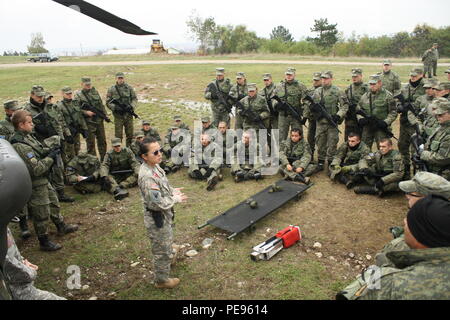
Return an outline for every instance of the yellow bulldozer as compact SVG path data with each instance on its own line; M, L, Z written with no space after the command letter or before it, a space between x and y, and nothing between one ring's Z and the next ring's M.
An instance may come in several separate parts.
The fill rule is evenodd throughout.
M164 48L163 44L159 39L155 39L152 44L151 47L151 53L167 53L169 52L165 49Z

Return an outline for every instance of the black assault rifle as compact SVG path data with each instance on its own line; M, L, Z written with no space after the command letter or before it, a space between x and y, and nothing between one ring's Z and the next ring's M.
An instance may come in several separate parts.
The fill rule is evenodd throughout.
M341 132L338 127L338 125L333 119L331 115L330 115L322 104L323 103L316 103L312 97L306 94L305 99L305 100L311 103L313 112L318 114L318 118L325 118L331 125L337 129L340 134Z
M141 119L135 112L132 106L128 104L124 104L119 101L116 99L112 99L108 102L111 104L112 103L120 108L121 113L128 113L137 119Z
M378 122L379 121L376 117L372 116L370 116L363 110L359 110L355 113L365 118L372 127L375 127L381 130L385 133L388 138L393 138L396 140L398 140L394 135L389 129L387 126L380 126Z
M306 126L305 124L307 119L302 117L298 111L290 104L286 101L282 100L281 98L276 95L275 95L270 99L277 101L277 102L279 105L279 110L283 110L288 112L291 116L300 122L301 124Z
M86 103L83 103L82 107L81 105L81 109L86 111L90 111L96 114L96 116L97 116L104 120L108 123L110 123L112 122L110 118L101 110L97 108Z

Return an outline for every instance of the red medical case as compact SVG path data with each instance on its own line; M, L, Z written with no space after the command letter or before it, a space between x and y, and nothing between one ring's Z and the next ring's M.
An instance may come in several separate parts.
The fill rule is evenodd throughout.
M300 240L301 240L301 232L299 227L292 225L278 232L276 235L277 238L281 238L283 242L283 246L284 248L288 248L290 247Z

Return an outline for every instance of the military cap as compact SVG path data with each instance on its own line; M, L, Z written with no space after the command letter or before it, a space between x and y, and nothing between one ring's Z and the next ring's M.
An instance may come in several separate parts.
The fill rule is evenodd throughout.
M321 78L333 78L333 74L332 71L326 71L321 74Z
M14 100L9 100L4 103L4 108L10 110L15 111L19 109L19 106L18 101Z
M413 68L410 72L410 76L418 76L419 74L423 74L423 69L418 67Z
M446 74L450 73L450 68L448 69L443 73L448 73Z
M245 73L243 72L237 72L236 75L237 80L239 78L245 78Z
M45 99L53 98L54 97L51 92L46 92L45 95Z
M111 138L111 143L113 147L120 146L121 146L121 139L119 138L113 138L112 140Z
M82 77L81 80L82 83L87 84L91 84L91 78L89 77Z
M438 98L434 100L430 106L432 108L434 116L435 115L440 115L450 112L450 101L449 101L445 98Z
M174 121L181 121L182 120L181 116L177 115L176 114L173 118Z
M69 94L67 93L72 93L72 89L68 86L63 87L61 90L63 93Z
M313 80L317 81L320 80L321 80L321 74L323 73L319 72L315 72L314 74L313 72Z
M265 80L272 79L272 75L270 73L266 73L264 74L263 75L263 80Z
M256 83L249 83L247 87L248 89L248 91L256 91L257 89Z
M150 125L150 121L146 120L142 120L142 125Z
M433 46L437 46L439 44L437 43L433 43Z
M383 65L392 65L392 64L391 60L387 59L383 61Z
M223 68L216 68L216 75L224 75L225 69Z
M35 95L40 97L44 97L46 94L46 93L43 87L38 85L36 85L32 87L31 93Z
M439 86L439 90L450 90L450 82L440 82Z
M439 85L439 82L437 80L433 79L426 79L424 82L424 83L423 87L428 89L429 88L433 88L433 86L438 85Z
M207 123L205 122L210 122L210 117L208 116L203 117L201 118L201 122Z
M405 181L399 182L399 187L403 192L407 193L411 193L415 192L425 196L430 195L435 195L442 196L446 198L450 198L450 182L444 178L438 175L432 173L426 172L420 172L416 173L412 180Z
M143 131L138 131L134 133L135 138L141 138L146 136L141 132Z
M438 90L440 90L440 83L437 79L433 79L436 81L432 83L432 88Z
M351 70L352 76L352 77L362 75L363 72L361 68L355 68Z
M287 69L285 73L287 75L292 75L296 73L296 69L291 67Z
M125 76L126 75L122 72L118 72L117 74L116 72L116 78L124 78Z
M171 130L175 130L180 128L180 125L178 124L174 124L171 126Z
M379 74L375 74L370 76L369 84L376 84L380 81L381 81L380 75Z

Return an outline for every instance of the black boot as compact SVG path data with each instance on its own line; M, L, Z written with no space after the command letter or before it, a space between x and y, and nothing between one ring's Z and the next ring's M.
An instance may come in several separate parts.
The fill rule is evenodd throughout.
M364 194L375 195L379 194L379 191L373 186L359 186L355 188L354 191L357 194Z
M127 197L128 197L129 194L128 191L125 190L119 187L117 187L114 191L114 196L115 200L121 200Z
M60 202L64 202L71 203L75 201L72 197L65 195L64 190L65 189L60 189L62 190L57 190L58 198L58 199Z
M31 237L31 234L28 228L27 220L26 217L21 217L19 222L19 226L21 231L21 238L24 240L26 240Z
M54 243L53 242L49 240L48 235L42 235L44 236L39 236L38 238L40 245L40 250L45 251L56 251L62 248L62 247L60 244Z
M411 180L411 170L410 165L405 165L404 168L404 173L403 180Z
M326 161L321 160L323 161L319 161L317 165L317 167L315 171L315 173L319 172L324 170L325 162Z
M67 224L63 222L62 223L56 224L58 235L63 235L77 231L79 227L75 224Z
M212 191L215 187L217 184L219 180L217 176L213 177L208 183L207 187L207 191Z

